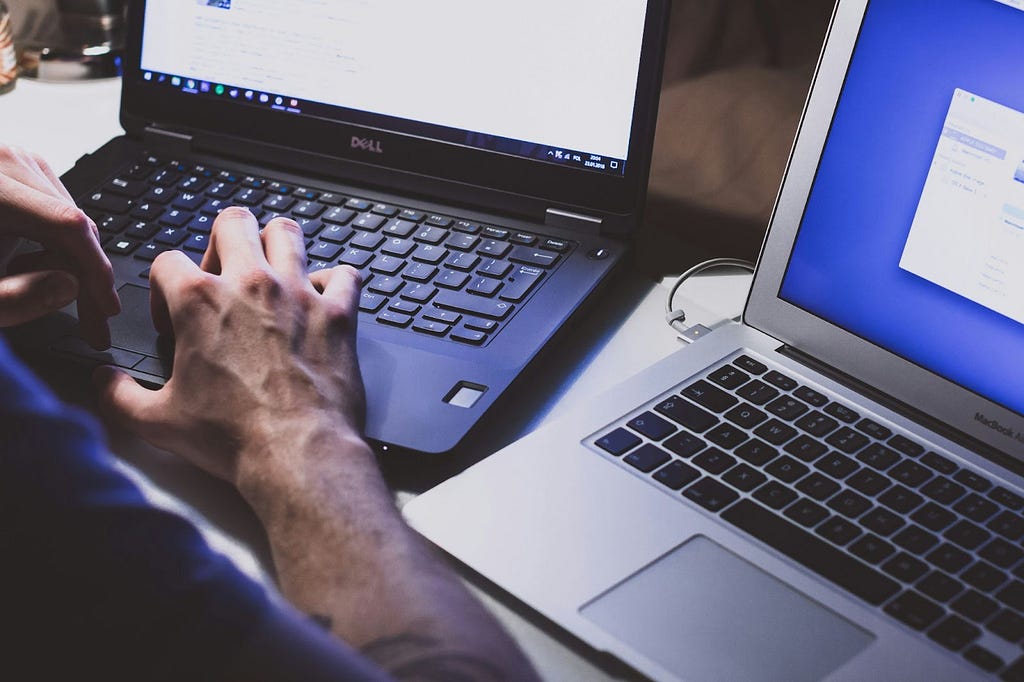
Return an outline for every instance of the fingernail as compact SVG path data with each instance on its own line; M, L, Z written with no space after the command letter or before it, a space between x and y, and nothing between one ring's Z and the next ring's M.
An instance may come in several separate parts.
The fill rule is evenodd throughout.
M72 275L65 273L55 273L46 278L44 285L47 291L46 298L49 307L54 309L65 306L73 301L77 297L79 288L78 281Z

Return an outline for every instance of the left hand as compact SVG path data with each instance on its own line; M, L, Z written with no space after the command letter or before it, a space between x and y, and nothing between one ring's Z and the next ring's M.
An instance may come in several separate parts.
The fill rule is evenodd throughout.
M14 147L0 146L0 268L8 261L23 237L42 244L45 251L26 255L12 261L0 281L0 327L17 325L56 311L77 299L80 323L83 335L90 344L101 349L110 345L107 319L121 311L111 266L101 248L95 224L78 208L54 172L42 158Z

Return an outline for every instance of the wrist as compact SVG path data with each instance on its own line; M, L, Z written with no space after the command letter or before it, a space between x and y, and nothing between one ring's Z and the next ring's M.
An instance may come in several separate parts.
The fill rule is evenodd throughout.
M334 497L352 488L360 490L362 495L376 493L388 496L373 451L360 434L347 425L340 425L327 419L301 419L294 422L279 420L270 425L245 446L239 456L234 483L270 533L284 517L295 521L318 511Z

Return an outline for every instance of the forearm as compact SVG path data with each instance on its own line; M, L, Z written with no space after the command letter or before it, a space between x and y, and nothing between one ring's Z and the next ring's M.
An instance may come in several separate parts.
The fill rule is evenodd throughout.
M512 641L416 534L404 524L382 479L369 447L355 437L315 431L303 433L301 448L291 439L292 452L303 452L303 463L292 462L292 474L261 477L268 485L289 487L285 490L249 486L252 504L266 525L282 591L296 607L329 624L332 631L400 679L421 680L447 679L530 680L535 675Z

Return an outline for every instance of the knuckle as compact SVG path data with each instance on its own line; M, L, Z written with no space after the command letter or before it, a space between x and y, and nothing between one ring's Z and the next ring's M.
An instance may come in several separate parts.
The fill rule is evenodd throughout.
M296 236L302 236L302 231L298 224L292 219L284 217L277 217L270 221L264 230L271 231L269 230L288 232Z
M92 234L92 222L85 212L73 205L69 204L62 204L55 209L51 219L57 224L61 226L70 237L81 238L87 237Z
M266 269L259 268L255 268L250 270L241 276L241 286L244 292L250 296L273 300L279 298L283 291L282 285L272 272Z

